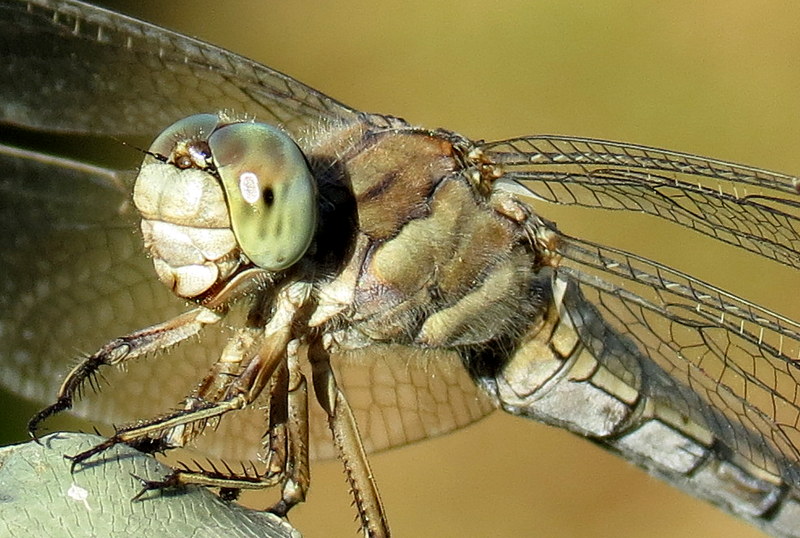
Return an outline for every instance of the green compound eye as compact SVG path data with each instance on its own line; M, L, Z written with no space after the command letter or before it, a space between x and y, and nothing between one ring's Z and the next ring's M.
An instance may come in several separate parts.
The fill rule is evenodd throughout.
M300 259L309 247L316 228L317 218L316 184L301 150L287 135L269 125L257 123L235 123L216 129L207 140L227 197L232 228L241 248L251 261L260 267L272 271L286 269Z

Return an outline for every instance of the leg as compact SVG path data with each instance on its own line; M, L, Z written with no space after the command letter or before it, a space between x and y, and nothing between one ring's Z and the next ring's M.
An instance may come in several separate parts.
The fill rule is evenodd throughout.
M140 498L146 491L189 485L199 485L219 488L222 495L229 499L236 498L240 489L261 489L283 484L281 500L268 510L282 517L295 505L304 501L310 479L308 457L307 398L306 381L299 369L283 364L274 374L270 397L269 412L270 417L266 443L269 448L269 458L264 471L260 473L254 465L236 472L226 465L223 472L212 464L211 468L178 469L161 481L141 480L143 488L135 497ZM296 353L289 352L295 359L286 362L297 366ZM289 346L296 350L297 346Z
M318 339L310 344L308 354L312 367L314 388L317 399L327 414L334 441L344 464L345 470L358 510L363 531L371 538L390 537L388 524L375 481L366 456L352 411L344 395L338 387L330 364L328 354Z
M310 484L309 450L308 443L308 416L307 385L306 380L300 370L297 350L298 346L294 345L289 348L286 367L279 384L286 389L280 388L272 394L270 406L269 453L268 469L273 469L283 474L284 478L281 499L269 511L284 517L294 505L304 501Z
M197 436L209 420L217 419L230 411L244 408L259 395L276 370L284 361L291 331L291 324L275 327L270 323L259 338L250 341L250 329L241 329L231 346L238 349L238 361L226 353L214 366L211 373L207 376L201 389L185 400L180 410L118 429L114 435L101 444L69 458L76 465L120 442L139 447L154 447L156 451L185 445ZM231 370L242 370L233 376L226 374ZM241 348L241 342L248 342L251 346ZM222 372L218 379L213 376Z
M275 509L283 512L304 498L308 485L308 447L306 390L297 355L299 342L291 340L294 320L308 296L309 285L303 285L281 289L272 318L261 328L252 326L262 322L255 313L250 326L240 329L227 345L220 358L198 388L184 403L184 409L121 429L104 443L71 458L76 465L120 442L166 448L183 445L192 440L203 428L208 421L217 419L227 412L243 408L253 402L266 386L270 387L270 417L269 444L277 452L270 459L283 464L278 468L270 464L264 473L246 469L238 476L228 468L225 473L216 468L195 470L185 469L177 470L162 481L144 482L141 494L148 490L190 484L218 487L229 496L239 489L265 488L284 482L283 497ZM253 310L261 311L257 304Z
M28 423L28 432L36 440L38 427L42 421L57 413L71 408L76 397L87 380L91 381L101 367L108 365L118 365L130 360L143 356L151 352L161 350L183 341L197 334L207 325L217 323L223 316L204 307L198 307L166 322L141 330L111 341L91 356L87 357L70 372L60 387L56 402L37 413Z

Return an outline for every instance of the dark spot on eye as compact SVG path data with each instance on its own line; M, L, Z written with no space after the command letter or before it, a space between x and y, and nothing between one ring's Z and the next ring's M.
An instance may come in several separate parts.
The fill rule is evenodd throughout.
M267 207L271 207L273 205L275 197L272 188L266 187L262 193L262 198Z

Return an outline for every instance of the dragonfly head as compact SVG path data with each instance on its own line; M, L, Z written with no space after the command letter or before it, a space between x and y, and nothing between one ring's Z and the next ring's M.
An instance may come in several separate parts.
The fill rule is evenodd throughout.
M152 256L160 279L179 295L187 298L196 297L233 275L240 267L254 265L270 272L282 271L294 265L307 251L317 228L317 185L301 150L288 135L270 125L248 121L233 121L221 115L199 114L178 121L163 131L152 144L138 175L134 189L134 202L143 217L142 226L146 247Z

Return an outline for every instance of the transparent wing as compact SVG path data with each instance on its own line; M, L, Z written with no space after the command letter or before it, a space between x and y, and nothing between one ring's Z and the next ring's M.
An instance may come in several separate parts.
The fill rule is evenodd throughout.
M557 233L558 277L576 286L570 313L583 330L582 339L606 367L646 395L713 431L717 440L758 468L779 475L795 486L800 485L800 390L800 324L661 263L617 249ZM798 181L795 177L697 156L635 145L581 138L552 136L534 136L482 144L486 158L501 165L506 178L520 183L531 196L548 202L604 209L633 211L653 215L792 268L800 268L800 237ZM607 345L610 328L617 342L631 342L636 349ZM584 315L587 300L596 314ZM642 372L651 361L654 366L646 375ZM796 290L796 281L786 288Z
M522 182L536 198L552 203L617 210L627 210L651 214L792 267L800 268L800 200L797 177L693 155L636 145L584 138L542 135L519 138L484 144L482 148L488 158L502 166L507 178Z
M0 9L0 120L23 127L75 133L152 136L176 120L194 113L225 110L255 116L262 121L281 125L298 136L304 129L325 122L342 122L353 118L355 111L281 73L215 46L125 16L76 1L39 1L1 1Z
M720 442L758 468L780 476L795 486L800 486L800 395L800 324L666 266L620 250L564 236L558 250L565 257L558 273L561 277L579 284L581 294L592 303L607 326L636 346L637 350L658 366L661 372L649 372L653 377L636 381L643 395L664 403L682 415L708 427ZM623 379L629 379L637 369L629 366L634 356L606 354L604 364ZM586 341L600 343L602 334L586 334Z
M0 227L5 235L0 247L4 275L0 296L0 354L3 358L0 382L11 391L41 401L55 394L66 371L79 356L97 349L110 335L128 333L132 327L149 325L163 317L177 314L183 305L153 279L153 269L142 248L135 213L129 202L130 177L115 171L0 145Z

